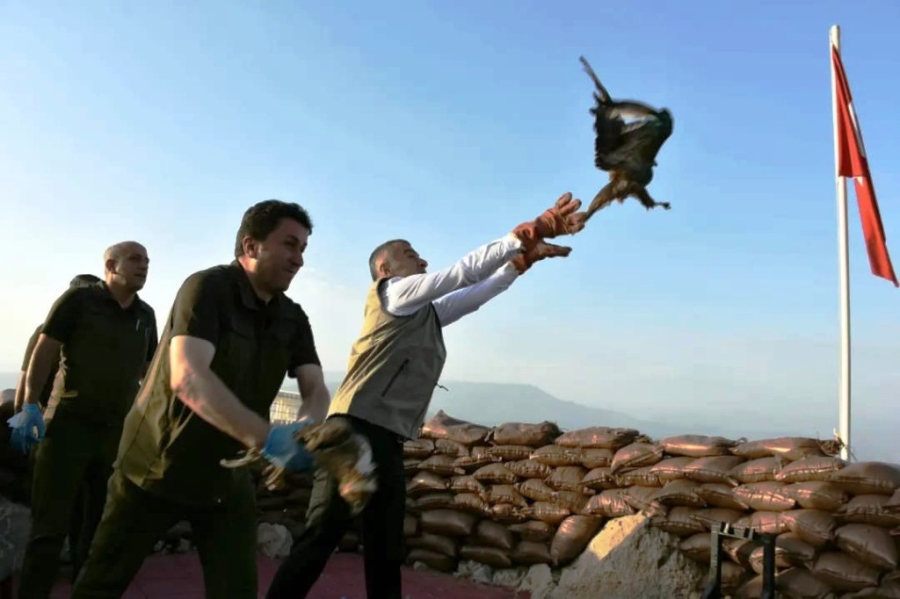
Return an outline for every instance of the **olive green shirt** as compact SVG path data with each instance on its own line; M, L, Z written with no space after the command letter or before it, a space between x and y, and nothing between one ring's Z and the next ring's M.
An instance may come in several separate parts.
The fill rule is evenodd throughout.
M235 458L244 447L240 442L205 421L178 398L170 386L169 343L173 337L183 335L207 340L216 347L210 368L245 406L268 420L269 410L286 376L293 376L298 367L309 364L320 365L308 317L299 305L282 293L276 294L267 304L259 299L241 265L236 261L195 273L186 279L178 292L160 342L160 349L152 363L139 397L127 417L116 465L129 480L146 490L171 501L199 507L221 504L231 495L234 485L246 480L246 469L227 469L220 465L220 460Z
M62 355L61 366L65 375L65 391L53 418L65 415L116 428L120 427L138 392L145 366L152 358L157 346L157 328L154 310L137 296L127 308L122 308L103 281L92 285L66 290L53 305L40 332L62 343ZM52 386L53 376L47 378Z

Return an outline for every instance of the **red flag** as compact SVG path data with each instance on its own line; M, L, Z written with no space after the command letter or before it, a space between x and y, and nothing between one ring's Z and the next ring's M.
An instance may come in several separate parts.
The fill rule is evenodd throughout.
M852 101L851 94L839 51L831 44L832 64L834 70L837 100L837 137L836 141L838 152L837 175L852 178L855 185L857 202L871 270L873 274L893 282L895 286L900 286L896 277L886 245L886 240L859 125Z

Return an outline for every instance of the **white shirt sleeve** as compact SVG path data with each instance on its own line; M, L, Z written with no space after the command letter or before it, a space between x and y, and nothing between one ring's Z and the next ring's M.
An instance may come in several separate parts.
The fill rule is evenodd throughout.
M382 287L380 295L384 308L396 317L412 314L432 302L448 294L471 286L488 278L522 250L522 242L514 235L510 233L501 238L486 244L467 254L452 266L433 273L419 274L390 279Z
M446 326L455 322L461 318L476 311L487 302L509 288L517 278L519 274L512 263L508 262L487 279L476 284L453 292L434 301L433 303L442 326Z

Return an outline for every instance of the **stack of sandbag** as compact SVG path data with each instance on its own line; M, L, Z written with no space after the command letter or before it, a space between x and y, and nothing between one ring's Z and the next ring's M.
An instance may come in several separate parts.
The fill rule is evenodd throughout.
M453 418L440 412L423 427L421 438L404 444L408 484L408 512L406 520L406 536L410 562L421 562L437 570L454 571L461 560L474 561L499 569L540 564L563 566L574 560L603 525L603 517L581 512L594 491L584 486L583 479L592 466L609 465L612 448L622 446L637 437L636 431L618 429L609 437L607 450L574 459L564 446L553 443L561 437L559 428L553 423L508 423L493 429Z
M846 463L837 456L837 444L798 436L737 443L720 437L686 435L664 439L652 444L627 446L618 452L613 461L640 454L638 468L633 461L627 471L610 472L610 488L599 494L618 498L631 509L650 514L654 525L682 538L680 550L700 563L709 563L711 530L722 522L776 535L776 564L778 589L787 597L900 597L900 587L896 581L899 552L892 533L900 524L900 494L893 509L891 501L900 484L900 466L877 462ZM764 549L759 541L725 540L722 546L728 559L723 564L723 588L737 597L760 597Z

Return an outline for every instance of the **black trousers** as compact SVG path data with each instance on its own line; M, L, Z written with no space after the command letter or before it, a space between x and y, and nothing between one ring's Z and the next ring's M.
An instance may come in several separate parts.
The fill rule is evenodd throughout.
M350 418L355 430L369 439L376 468L378 487L362 514L362 540L364 548L364 564L367 595L368 599L401 599L401 569L405 552L403 530L406 496L406 481L403 466L403 438L385 429L358 419ZM348 506L338 493L336 481L320 468L316 473L307 516L307 529L295 542L290 555L280 564L265 599L304 599L321 574L352 521Z

